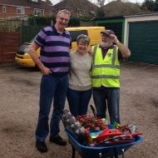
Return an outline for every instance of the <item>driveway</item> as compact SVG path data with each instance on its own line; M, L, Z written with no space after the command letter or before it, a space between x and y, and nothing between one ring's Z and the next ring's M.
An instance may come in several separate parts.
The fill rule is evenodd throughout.
M59 147L54 144L48 143L49 152L45 154L40 154L35 148L34 141L35 143L34 134L37 118L38 108L39 86L40 81L41 73L38 71L27 69L20 68L13 64L8 65L0 65L0 158L5 158L70 158L71 154L71 148L69 144L65 147ZM121 105L121 116L122 124L135 124L138 128L140 132L143 132L144 137L144 141L142 144L134 146L125 153L125 157L130 158L158 158L158 66L143 64L136 64L130 63L122 65L122 74ZM67 138L63 127L61 123L61 133L63 137ZM67 102L65 107L68 107Z

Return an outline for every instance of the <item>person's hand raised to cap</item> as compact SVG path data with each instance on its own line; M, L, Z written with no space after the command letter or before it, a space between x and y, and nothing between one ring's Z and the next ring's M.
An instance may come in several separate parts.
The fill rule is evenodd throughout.
M113 43L117 45L119 42L119 41L116 35L114 34L110 34L109 36L113 41Z

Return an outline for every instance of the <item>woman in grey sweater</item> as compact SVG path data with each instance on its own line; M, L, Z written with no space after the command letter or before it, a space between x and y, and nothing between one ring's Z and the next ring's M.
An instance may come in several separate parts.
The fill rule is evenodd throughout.
M89 43L90 41L87 35L82 34L77 37L77 48L76 52L72 52L70 53L71 61L71 65L69 79L69 84L68 95L67 95L70 111L75 117L79 115L85 115L87 112L88 106L91 96L92 91L91 86L91 80L90 73L91 71L92 57L88 52Z

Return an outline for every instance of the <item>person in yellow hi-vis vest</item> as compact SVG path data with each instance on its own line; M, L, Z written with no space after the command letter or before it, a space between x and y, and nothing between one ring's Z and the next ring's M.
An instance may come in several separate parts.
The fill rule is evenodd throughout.
M116 123L114 122L120 123L119 105L120 95L120 59L121 57L126 58L128 58L131 54L130 50L124 45L120 42L115 34L112 30L107 30L103 32L101 32L102 42L98 45L92 47L93 62L92 65L92 80L93 96L94 102L97 112L97 116L102 118L106 118L106 110L108 109L111 124Z

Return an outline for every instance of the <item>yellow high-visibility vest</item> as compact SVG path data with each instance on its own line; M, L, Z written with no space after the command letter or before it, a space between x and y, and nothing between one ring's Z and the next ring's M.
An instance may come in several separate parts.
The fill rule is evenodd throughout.
M118 47L116 46L113 47L115 48L110 48L107 53L105 57L103 57L102 53L102 49L98 46L94 46L93 49L93 56L92 73L92 87L102 87L100 86L115 88L119 88L120 86L120 63L118 59Z

